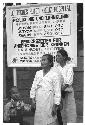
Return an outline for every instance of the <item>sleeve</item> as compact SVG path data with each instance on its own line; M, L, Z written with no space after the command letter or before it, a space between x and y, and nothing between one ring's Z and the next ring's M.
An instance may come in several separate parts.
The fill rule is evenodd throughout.
M53 81L54 89L54 104L55 104L59 105L61 100L61 76L58 75L60 74L56 74L56 75Z
M36 74L31 88L30 93L30 98L35 98L36 94L37 84L37 71Z
M72 85L73 81L73 77L74 73L73 71L73 67L69 66L66 73L66 76L64 76L64 84Z

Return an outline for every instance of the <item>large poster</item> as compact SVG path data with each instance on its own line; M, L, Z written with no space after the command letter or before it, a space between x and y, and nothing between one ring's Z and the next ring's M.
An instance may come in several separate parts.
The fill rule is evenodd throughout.
M48 53L53 55L54 57L54 63L55 61L56 54L59 49L63 48L68 51L69 56L71 57L73 62L77 65L77 9L76 4L70 3L66 4L64 3L58 4L60 3L56 3L54 4L39 4L35 5L19 6L15 6L7 7L6 12L7 17L6 18L7 39L7 62L9 67L39 67L40 65L40 61L43 54L47 54Z

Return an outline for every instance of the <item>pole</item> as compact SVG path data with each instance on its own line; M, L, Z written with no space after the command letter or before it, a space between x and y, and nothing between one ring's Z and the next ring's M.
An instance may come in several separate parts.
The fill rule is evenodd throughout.
M17 79L16 68L13 68L13 85L16 86L17 86Z

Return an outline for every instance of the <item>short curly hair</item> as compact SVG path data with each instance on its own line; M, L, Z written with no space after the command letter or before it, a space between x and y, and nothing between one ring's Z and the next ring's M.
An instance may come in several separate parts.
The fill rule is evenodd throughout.
M70 61L71 59L72 58L68 57L68 54L66 50L62 49L58 50L57 53L59 53L63 56L65 61Z

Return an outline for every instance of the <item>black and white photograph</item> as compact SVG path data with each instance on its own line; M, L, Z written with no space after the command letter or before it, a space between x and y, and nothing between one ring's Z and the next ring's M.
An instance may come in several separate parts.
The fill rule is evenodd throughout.
M37 3L24 3L5 3L3 0L3 8L2 6L3 15L3 73L3 124L12 125L13 122L16 125L76 125L80 123L84 124L84 25L83 15L84 13L84 3L68 3L60 3L56 1L55 3L43 3L38 1Z

